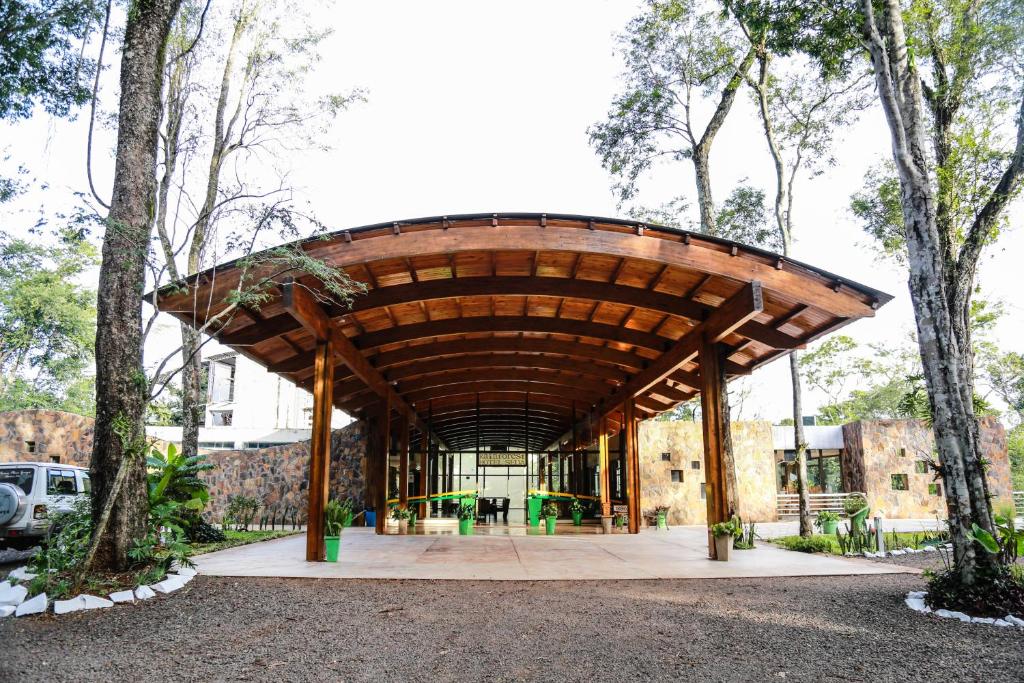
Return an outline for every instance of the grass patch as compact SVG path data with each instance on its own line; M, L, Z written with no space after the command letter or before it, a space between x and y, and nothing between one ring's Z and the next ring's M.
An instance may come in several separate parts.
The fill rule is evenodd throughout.
M239 546L304 533L299 530L267 530L245 531L225 530L226 540L222 541L206 543L198 543L190 545L195 555L213 552Z

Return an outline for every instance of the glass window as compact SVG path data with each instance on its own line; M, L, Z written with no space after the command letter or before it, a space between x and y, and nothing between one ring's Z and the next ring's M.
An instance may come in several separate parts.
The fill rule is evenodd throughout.
M669 452L663 452L661 455L661 460L670 462L671 460L671 453Z
M928 485L928 489L929 495L938 496L942 496L941 484L937 483L932 483Z
M682 483L684 480L684 474L683 470L671 470L671 481L674 483Z
M891 474L891 486L892 490L896 490L905 491L909 489L908 476L907 474Z
M29 467L23 468L0 468L0 483L11 484L19 488L27 495L31 493L34 479L35 468Z
M701 483L700 488L700 497L702 500L706 499L706 483Z
M699 470L701 467L701 462L698 460L693 460L695 461L691 461L691 469L695 470Z
M47 481L47 495L74 495L78 493L74 470L69 470L49 469Z
M36 453L36 441L25 441L26 451L29 453Z
M918 473L924 474L928 472L928 462L921 460L915 462L915 471Z
M82 489L81 493L87 494L91 494L91 480L89 474L83 472L81 481Z

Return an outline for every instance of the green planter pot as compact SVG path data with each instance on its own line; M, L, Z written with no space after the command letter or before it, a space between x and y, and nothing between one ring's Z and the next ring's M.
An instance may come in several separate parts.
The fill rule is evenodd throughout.
M459 535L472 535L473 531L473 519L459 519Z
M575 526L582 526L582 511L577 512L571 512L574 527Z
M540 514L543 503L541 497L529 496L527 500L528 517L530 526L535 527L539 526Z
M667 517L665 513L657 513L657 529L662 530L668 530Z
M865 531L866 519L870 511L870 510L867 506L850 516L851 526Z
M555 517L545 517L546 535L553 535L555 534L557 518Z
M417 515L412 513L408 519L408 526L411 530L412 529L414 528L417 522Z
M331 562L338 562L340 544L340 537L336 536L325 537L326 561Z
M838 521L827 521L822 523L822 534L835 534L837 530L838 526Z

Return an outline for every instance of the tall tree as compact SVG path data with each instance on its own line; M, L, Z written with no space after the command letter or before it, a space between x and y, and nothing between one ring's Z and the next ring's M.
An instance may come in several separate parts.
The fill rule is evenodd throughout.
M793 209L797 179L820 174L833 160L831 148L837 131L842 130L868 102L863 90L866 74L856 78L831 78L814 74L813 69L792 59L780 64L769 44L769 28L773 22L777 30L799 24L799 14L785 12L763 0L726 0L723 4L736 20L755 53L758 67L755 74L748 74L747 80L753 90L765 138L775 171L774 224L781 253L787 257L792 256L794 224ZM797 459L797 487L799 498L799 530L802 537L813 534L808 483L806 438L804 433L799 351L794 350L789 356L794 436Z
M83 373L91 361L95 334L95 292L77 283L83 272L96 263L95 250L78 232L65 231L52 246L38 240L10 239L0 235L0 280L4 285L0 290L0 410L31 408L61 409L86 414L92 414L92 383Z
M260 231L260 225L247 225L249 215L265 216L254 207L273 205L277 223L288 226L301 216L287 199L293 191L281 178L287 178L282 157L321 143L326 125L341 110L362 97L361 92L308 98L305 93L310 67L319 60L319 47L330 31L309 28L301 3L287 2L270 3L239 0L230 6L225 42L210 28L197 40L206 15L203 3L186 0L172 33L167 62L168 80L161 147L163 163L158 192L158 207L155 225L166 274L173 283L200 270L221 222L227 219L244 233ZM187 457L197 454L199 426L202 420L201 335L189 326L182 324L181 367L182 452ZM198 54L205 61L221 60L216 83L203 83L204 70L195 67ZM179 164L205 153L208 147L210 157L199 160L207 172L177 175ZM173 198L175 206L197 207L193 215L168 211ZM248 171L243 161L259 159L259 174ZM266 181L267 169L275 170L273 182Z
M976 548L970 533L973 523L992 533L993 525L978 430L973 408L974 382L970 330L970 305L978 263L984 247L996 236L1007 205L1018 190L1024 166L1024 87L1009 68L1024 46L1024 23L1019 2L922 2L911 8L909 31L899 0L886 0L879 11L867 0L863 1L862 33L874 67L881 105L890 129L894 160L900 183L911 292L944 483L960 582L972 586L981 572L992 573L997 558ZM958 205L960 184L955 174L965 155L974 151L979 143L971 110L985 103L1004 112L1008 94L1020 99L1015 117L1016 141L1003 150L986 143L991 160L965 223L959 222L965 213Z
M626 66L623 92L614 99L606 121L590 127L590 140L608 170L619 179L616 188L621 201L634 198L640 178L660 160L691 160L694 171L701 232L712 235L719 235L711 181L710 156L713 143L733 106L746 74L754 62L754 49L743 44L742 36L720 13L693 0L646 0L642 14L632 19L620 40ZM702 124L697 110L710 106L711 114Z
M146 260L155 207L157 149L166 41L181 0L137 0L131 4L126 19L120 71L120 100L113 190L104 235L98 290L96 353L97 404L91 467L94 537L83 568L121 570L128 566L128 552L134 540L143 538L147 532L148 507L144 445L144 417L148 387L142 367L142 297L146 275Z

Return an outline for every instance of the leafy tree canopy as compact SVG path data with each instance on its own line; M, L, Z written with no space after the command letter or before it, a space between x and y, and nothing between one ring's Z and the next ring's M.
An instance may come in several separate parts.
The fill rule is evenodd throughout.
M0 235L0 280L4 285L0 290L0 402L5 410L31 407L61 409L88 414L93 413L91 381L84 375L92 359L96 320L95 293L79 284L79 276L96 261L95 249L78 234L69 232L61 235L55 246L43 246L38 243Z
M67 116L73 107L87 101L91 93L89 84L96 65L82 54L91 29L99 22L104 4L95 0L5 0L0 6L0 119L18 119L30 117L35 104L41 105L48 113L58 116Z

